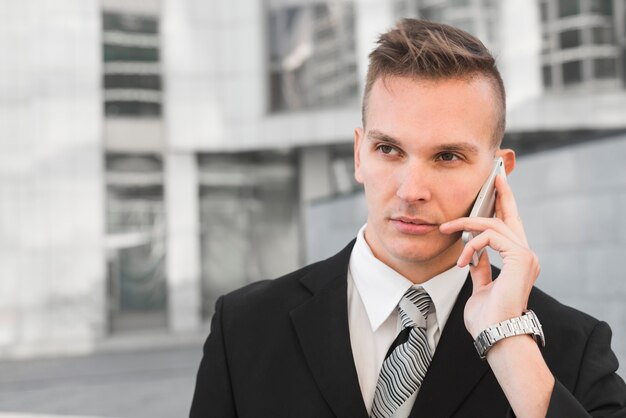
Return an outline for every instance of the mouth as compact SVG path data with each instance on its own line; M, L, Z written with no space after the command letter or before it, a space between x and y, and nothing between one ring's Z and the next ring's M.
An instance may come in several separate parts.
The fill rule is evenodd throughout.
M438 224L420 218L416 218L406 217L401 216L399 217L392 217L391 220L415 225L423 225L438 226Z
M429 233L435 230L438 230L439 224L420 218L404 217L394 217L390 218L391 223L398 231L406 234L417 235L424 235Z

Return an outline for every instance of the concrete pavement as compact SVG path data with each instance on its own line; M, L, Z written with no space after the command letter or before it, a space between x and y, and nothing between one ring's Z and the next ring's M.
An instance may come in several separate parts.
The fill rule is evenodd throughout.
M188 416L195 380L195 376L200 359L204 334L172 342L163 342L177 338L172 336L111 339L100 351L90 355L56 358L0 361L0 418L58 418L62 417L85 418L183 418Z
M70 418L67 416L55 415L51 415L45 414L47 415L37 414L15 413L0 413L0 418ZM75 416L71 416L71 418L99 418L97 417Z

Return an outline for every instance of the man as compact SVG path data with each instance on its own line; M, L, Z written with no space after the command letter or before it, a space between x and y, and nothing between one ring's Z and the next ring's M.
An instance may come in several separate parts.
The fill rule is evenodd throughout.
M369 218L353 242L335 256L275 280L256 283L220 298L205 347L190 417L472 417L626 417L626 385L615 373L618 363L610 348L611 331L606 324L563 305L533 287L540 270L537 258L528 246L511 190L500 176L496 180L496 218L466 218L482 184L491 172L496 157L502 157L508 174L515 166L514 152L500 148L505 123L505 96L502 81L491 55L477 38L449 26L408 19L381 37L370 58L363 104L363 127L355 130L355 176L364 186ZM468 266L473 254L486 247L491 247L502 256L503 270L492 269L486 250L476 266ZM461 239L461 231L479 232L466 246ZM542 348L538 321L542 322L547 342Z

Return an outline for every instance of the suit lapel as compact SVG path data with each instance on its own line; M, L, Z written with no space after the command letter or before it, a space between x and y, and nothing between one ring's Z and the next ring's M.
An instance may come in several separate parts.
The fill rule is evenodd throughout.
M472 391L489 368L486 362L481 361L473 345L473 340L464 325L463 314L465 305L471 294L472 283L469 275L459 295L444 329L424 381L409 417L427 416L431 418L450 417L468 395Z
M343 252L324 262L300 280L313 294L309 300L291 312L291 317L308 365L322 394L337 417L353 418L358 417L367 417L367 412L361 394L351 348L349 334L347 304L347 269L353 242Z
M347 306L347 269L354 240L343 251L319 265L301 279L302 284L312 292L312 298L291 312L291 318L308 364L322 394L337 417L354 418L367 417L367 411L362 398L350 343ZM427 416L431 418L446 418L451 416L479 383L481 379L489 370L488 363L480 360L473 345L473 341L465 327L463 317L465 305L471 294L472 284L469 275L454 306L443 332L432 361L411 413L409 417ZM499 271L494 269L492 277L497 277Z

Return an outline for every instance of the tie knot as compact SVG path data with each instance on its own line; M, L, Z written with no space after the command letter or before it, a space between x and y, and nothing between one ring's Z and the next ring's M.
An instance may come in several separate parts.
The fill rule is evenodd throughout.
M432 301L427 292L421 287L416 288L412 287L407 290L399 304L399 313L403 328L412 327L418 327L425 328L428 314Z

